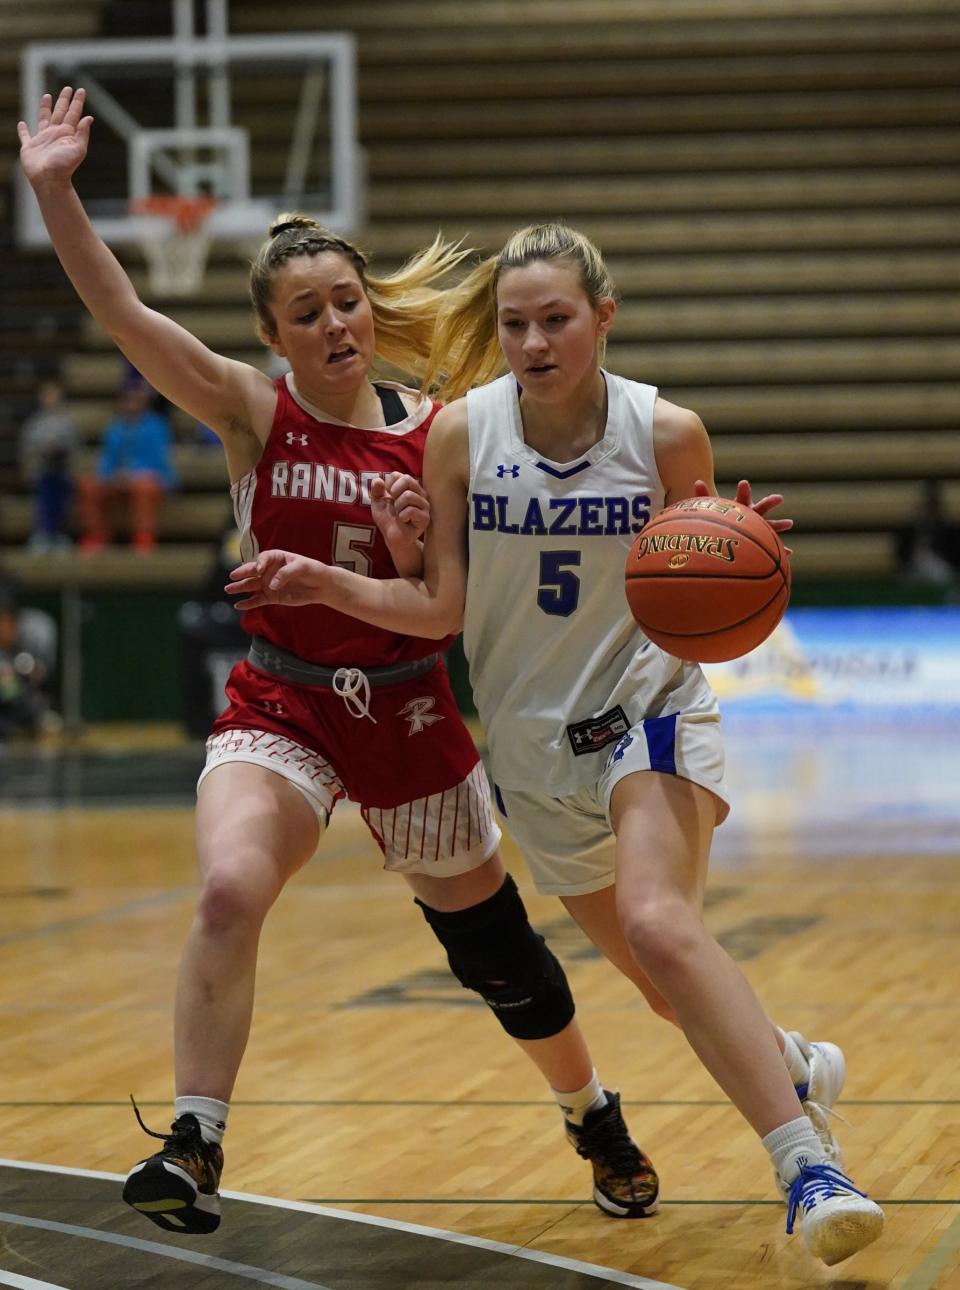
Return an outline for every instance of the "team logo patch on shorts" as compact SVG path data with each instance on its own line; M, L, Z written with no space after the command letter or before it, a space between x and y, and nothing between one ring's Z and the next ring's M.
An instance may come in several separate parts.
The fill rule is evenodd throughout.
M431 695L410 700L400 711L397 715L405 717L410 724L409 735L414 735L431 725L443 720L443 715L432 711L435 706L436 700Z
M633 736L629 734L622 737L617 744L615 749L610 755L607 762L608 767L612 765L616 762L622 760L627 750L634 741Z
M598 716L566 727L573 752L576 756L594 752L619 739L629 730L629 723L621 707L617 706Z

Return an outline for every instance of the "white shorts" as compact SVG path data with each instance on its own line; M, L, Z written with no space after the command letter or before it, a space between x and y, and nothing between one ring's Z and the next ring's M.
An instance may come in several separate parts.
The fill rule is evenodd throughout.
M496 850L502 835L493 813L487 778L480 761L461 782L444 791L387 809L360 803L361 815L384 856L384 868L392 872L447 877L469 872L486 862ZM316 812L323 831L337 801L346 796L345 788L333 767L319 753L276 734L256 730L236 729L217 732L208 739L206 762L198 780L197 789L214 768L232 762L253 763L281 776L299 790Z
M632 727L612 749L597 781L562 799L497 786L497 798L509 831L525 856L537 891L547 895L581 895L613 885L616 875L615 839L609 820L609 803L615 785L628 774L651 770L679 776L705 788L717 798L717 825L723 822L730 810L724 777L724 755L719 714L715 713L682 713L647 719Z

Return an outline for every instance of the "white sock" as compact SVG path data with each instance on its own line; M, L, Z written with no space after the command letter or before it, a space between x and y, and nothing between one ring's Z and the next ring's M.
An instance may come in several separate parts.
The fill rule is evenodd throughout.
M607 1102L606 1095L594 1069L590 1080L583 1088L570 1092L551 1089L565 1119L577 1127L582 1127L586 1113L605 1106Z
M188 1113L194 1115L199 1123L202 1137L206 1142L221 1143L225 1132L229 1109L229 1103L210 1098L195 1096L177 1096L175 1100L175 1118Z
M809 1063L790 1033L779 1030L784 1042L784 1050L783 1057L792 1081L796 1087L809 1083L810 1073Z
M778 1127L763 1137L762 1143L768 1152L779 1176L788 1185L794 1181L803 1166L810 1164L823 1163L825 1159L822 1145L809 1119L803 1115Z

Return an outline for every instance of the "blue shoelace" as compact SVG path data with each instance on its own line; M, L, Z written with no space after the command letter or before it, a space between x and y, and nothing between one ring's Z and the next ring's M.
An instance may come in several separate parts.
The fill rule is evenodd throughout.
M846 1176L829 1164L818 1163L804 1167L790 1186L786 1230L786 1234L792 1234L797 1211L804 1202L804 1192L808 1186L812 1188L812 1199L817 1202L827 1199L839 1191L851 1192L865 1198L867 1194L855 1187Z

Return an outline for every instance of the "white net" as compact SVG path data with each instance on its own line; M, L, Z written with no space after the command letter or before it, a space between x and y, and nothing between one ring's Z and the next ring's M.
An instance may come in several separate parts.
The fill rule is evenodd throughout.
M207 219L215 204L208 198L151 197L140 201L132 208L139 214L150 216L139 240L147 268L151 293L156 296L188 296L197 291L204 279L211 240Z
M211 238L204 225L184 232L174 224L173 228L150 238L143 239L141 245L148 270L150 289L154 295L169 296L187 296L198 290L204 279Z

